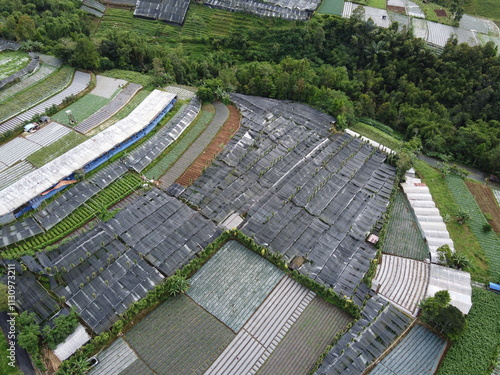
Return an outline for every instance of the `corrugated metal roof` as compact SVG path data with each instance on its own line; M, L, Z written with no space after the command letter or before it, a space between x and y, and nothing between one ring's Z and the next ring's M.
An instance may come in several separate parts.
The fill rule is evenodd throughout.
M44 166L26 176L2 191L0 197L0 216L11 212L49 188L59 181L111 149L145 127L174 99L176 95L155 89L145 100L124 119L110 127Z

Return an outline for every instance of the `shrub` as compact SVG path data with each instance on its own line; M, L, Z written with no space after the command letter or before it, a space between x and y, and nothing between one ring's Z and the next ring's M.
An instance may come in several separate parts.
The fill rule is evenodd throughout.
M490 232L491 232L492 228L491 224L487 223L485 223L482 228L483 232L487 233Z

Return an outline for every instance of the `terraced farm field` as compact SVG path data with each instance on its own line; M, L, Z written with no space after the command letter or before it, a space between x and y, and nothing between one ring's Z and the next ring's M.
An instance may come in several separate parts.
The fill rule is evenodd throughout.
M73 131L72 132L64 136L53 143L52 144L37 151L28 156L27 159L30 162L36 167L40 167L75 147L77 145L85 141L87 137Z
M208 366L222 351L235 336L231 330L185 295L180 295L165 302L127 333L124 338L147 366L158 374L180 375L202 373Z
M52 74L42 81L13 96L0 107L0 122L5 120L13 116L19 112L23 111L29 108L60 91L69 84L73 75L74 69L68 66L64 66L56 72Z
M492 220L487 220L492 226L493 230L497 233L500 233L500 208L494 195L491 189L487 186L479 184L474 182L466 181L466 185L469 190L474 197L481 210L483 213L491 215Z
M423 260L428 258L429 254L429 250L423 239L422 235L418 227L408 202L402 191L398 190L395 195L388 217L388 222L386 228L386 233L383 240L382 251L383 253L395 255L418 260Z
M500 280L500 242L497 236L494 232L483 232L483 225L487 223L485 218L474 198L461 178L454 176L448 176L446 179L446 184L460 207L468 211L471 217L468 223L471 229L488 259L491 276L496 280Z
M30 59L26 53L14 51L5 51L0 54L0 80L1 80L10 76L18 71L22 69L29 63Z

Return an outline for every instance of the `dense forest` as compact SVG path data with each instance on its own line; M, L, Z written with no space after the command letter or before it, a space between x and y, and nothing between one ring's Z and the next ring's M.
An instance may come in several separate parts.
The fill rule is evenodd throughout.
M87 16L78 10L79 2L70 0L5 0L0 3L0 37L25 41L24 48L53 53L79 68L99 71L117 68L151 73L154 84L173 82L201 86L205 81L223 90L305 102L336 116L341 126L347 126L360 117L373 118L390 126L409 139L417 135L422 141L424 151L431 155L468 164L490 172L500 172L500 60L497 49L492 43L474 48L451 39L443 51L436 51L412 35L411 30L399 29L395 23L388 29L377 28L372 21L364 22L358 15L348 20L329 16L315 17L308 23L292 22L285 28L261 30L258 34L240 30L223 37L208 36L199 38L205 49L204 55L189 55L181 49L158 43L152 43L150 38L137 32L117 29L90 35Z

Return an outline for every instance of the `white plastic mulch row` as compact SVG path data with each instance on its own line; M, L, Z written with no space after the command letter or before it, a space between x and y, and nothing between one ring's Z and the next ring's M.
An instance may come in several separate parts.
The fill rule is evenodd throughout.
M9 130L14 129L23 123L23 121L29 121L34 115L44 113L46 109L54 105L58 105L62 103L64 99L72 95L76 95L85 89L90 82L90 74L88 73L76 71L71 84L65 89L43 102L14 117L0 125L0 133L3 133Z
M498 204L500 205L500 190L496 189L492 189L492 191L496 199Z
M0 171L0 190L2 190L25 176L36 169L32 164L26 161L22 161L7 169Z
M19 82L0 91L0 103L6 100L10 97L17 93L42 80L46 77L53 73L55 69L54 67L42 64L39 69L34 72L33 74L26 76Z
M315 294L286 275L243 327L231 343L204 374L222 375L255 374L272 352L313 298Z
M18 137L8 142L0 147L0 163L11 166L22 160L25 160L28 156L42 148L51 144L72 131L72 130L62 125L52 121L51 123L43 127L37 132L24 137Z
M121 79L117 79L98 75L96 77L96 86L90 94L110 99L116 91L122 87L127 84L127 81Z
M427 296L432 296L437 292L443 290L448 290L451 298L450 304L458 308L464 314L468 314L469 311L472 305L472 298L471 300L472 291L470 273L434 264L431 264L430 269L430 273L429 284L427 292Z
M429 264L424 262L391 255L382 255L382 261L377 270L377 273L372 283L373 286L378 285L378 294L389 300L409 314L415 317L418 312L418 304L426 295L427 288L429 281Z
M184 100L188 100L194 98L195 94L195 92L179 87L175 86L174 86L169 86L165 88L165 91L175 94L176 94L179 99Z
M361 138L363 141L367 142L374 147L388 154L395 154L395 152L391 149L383 145L364 136L361 136L360 134L349 129L346 129L345 132L350 135L354 137Z
M427 242L431 255L431 262L435 263L439 263L439 259L437 249L444 245L448 245L453 253L454 247L453 242L450 237L445 224L438 209L437 209L427 186L418 179L411 176L415 172L411 170L406 176L406 182L401 184L404 192L407 197L417 219L418 226Z

